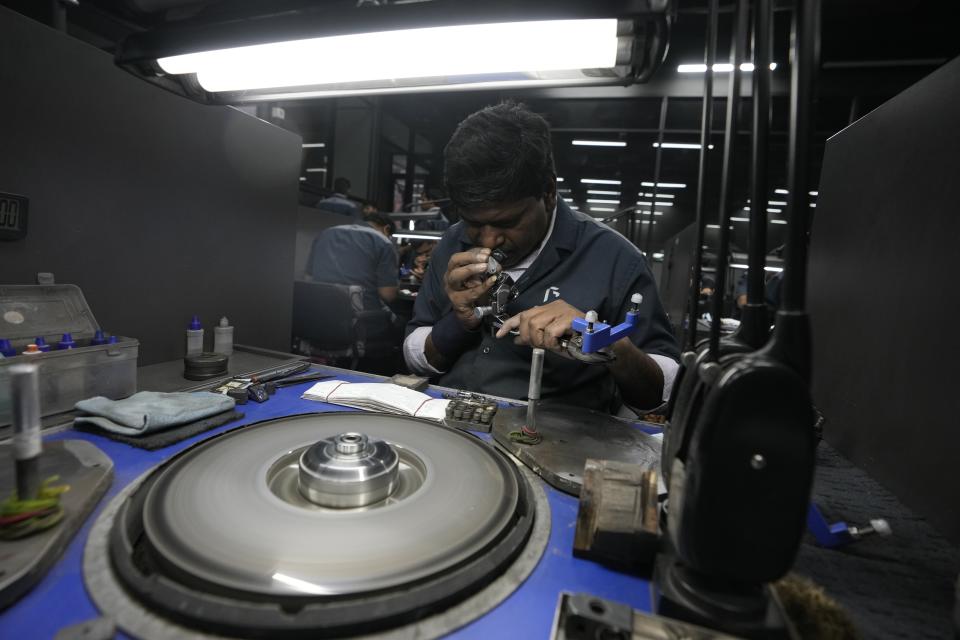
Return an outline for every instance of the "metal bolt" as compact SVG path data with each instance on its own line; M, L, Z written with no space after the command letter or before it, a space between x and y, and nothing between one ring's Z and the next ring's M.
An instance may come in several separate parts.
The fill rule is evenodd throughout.
M762 470L766 467L767 463L763 455L759 454L754 454L751 459L750 463L752 468L755 470Z
M347 433L336 436L335 440L337 453L345 455L355 455L364 451L366 447L368 439L366 435L358 433Z
M856 527L850 527L849 530L851 537L858 538L871 534L875 534L886 537L892 535L892 530L888 522L884 519L871 519L869 525L860 528Z
M591 334L594 330L594 323L596 323L598 319L598 315L596 311L591 310L586 313L585 318L587 325L586 332Z

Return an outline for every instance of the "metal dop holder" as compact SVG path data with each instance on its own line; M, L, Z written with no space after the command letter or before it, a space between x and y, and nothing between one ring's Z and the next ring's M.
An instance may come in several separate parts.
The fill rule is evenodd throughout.
M541 348L534 348L532 353L531 370L528 391L528 400L526 418L526 422L522 430L526 435L531 436L537 435L537 408L540 398L544 356L546 352Z
M12 442L15 464L17 499L22 500L36 499L40 486L39 461L42 449L40 427L40 414L38 368L35 364L19 364L9 367L12 402L12 415L14 431Z
M316 443L304 451L299 460L299 492L312 502L321 506L335 508L363 507L382 501L392 494L398 485L399 473L399 456L392 446L384 440L372 440L362 433L348 432Z

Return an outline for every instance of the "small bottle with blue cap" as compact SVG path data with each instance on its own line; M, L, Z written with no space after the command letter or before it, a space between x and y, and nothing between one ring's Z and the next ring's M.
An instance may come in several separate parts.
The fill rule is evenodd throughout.
M195 355L203 352L204 331L200 322L198 315L194 315L186 332L186 355Z

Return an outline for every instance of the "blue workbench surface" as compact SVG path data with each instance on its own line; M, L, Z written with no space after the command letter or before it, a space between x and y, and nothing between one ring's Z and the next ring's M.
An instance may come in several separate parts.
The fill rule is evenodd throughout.
M18 602L0 615L0 638L52 638L60 628L99 616L83 585L82 554L91 525L105 504L125 486L145 472L188 447L213 435L252 423L299 413L350 410L344 407L300 399L301 394L314 383L282 388L264 404L249 403L237 408L246 415L243 420L219 427L156 451L139 449L93 434L69 430L49 436L47 440L74 438L91 441L114 461L114 478L111 487L70 544L63 556L40 582ZM523 585L491 612L448 636L452 638L548 638L560 591L585 592L627 604L644 611L650 611L649 585L646 581L609 570L594 563L572 557L572 551L578 501L542 482L551 508L552 526L549 543L538 565ZM369 382L369 377L336 371L336 378L354 382ZM440 395L431 388L430 395Z

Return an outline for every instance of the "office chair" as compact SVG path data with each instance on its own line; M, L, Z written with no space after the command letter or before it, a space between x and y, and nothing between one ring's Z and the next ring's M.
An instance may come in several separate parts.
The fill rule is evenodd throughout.
M361 358L385 358L399 349L398 339L388 330L393 324L394 316L388 309L366 310L363 305L364 288L359 286L312 282L296 281L294 285L294 294L292 332L294 349L307 355L321 357L339 366L344 365L356 370Z

